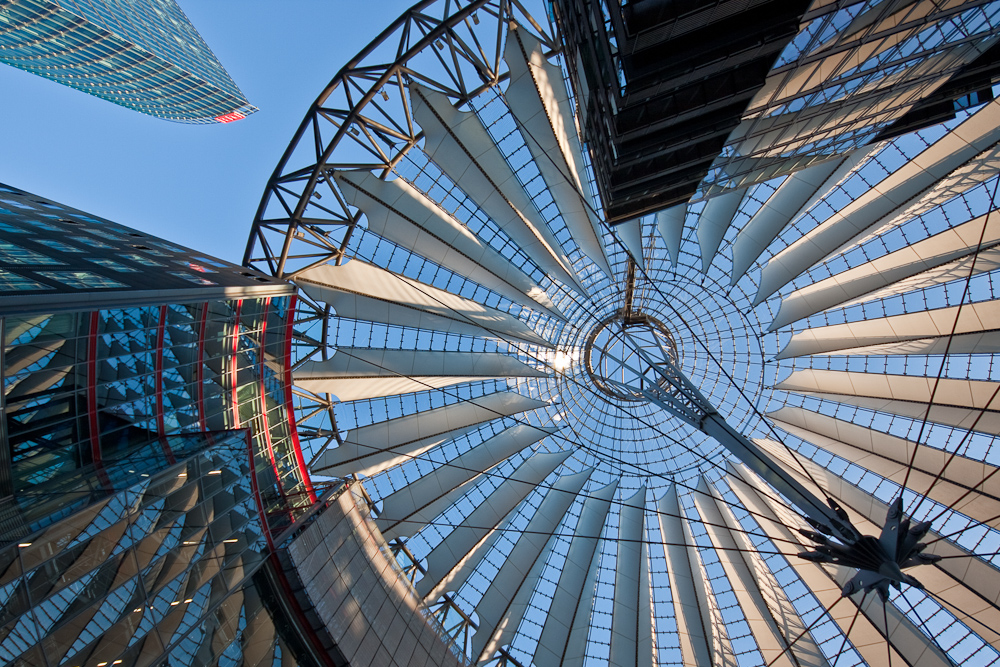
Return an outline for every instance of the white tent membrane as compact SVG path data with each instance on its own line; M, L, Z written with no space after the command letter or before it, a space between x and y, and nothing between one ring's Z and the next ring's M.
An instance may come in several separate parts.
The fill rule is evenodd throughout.
M649 573L644 534L643 508L645 503L646 489L641 487L632 497L624 501L620 515L617 551L617 563L610 646L610 659L613 664L645 666L651 664L652 656L650 637L651 633L649 607Z
M526 143L563 218L580 247L607 275L612 273L601 238L603 234L589 181L586 177L583 154L576 130L570 101L558 67L545 58L541 41L529 32L519 30L515 25L510 28L503 56L510 72L510 83L506 92L506 100L512 114L524 131Z
M366 166L352 153L321 171L360 222L339 256L295 275L305 298L325 314L301 323L303 340L322 341L293 368L298 390L330 396L339 439L327 436L311 467L318 479L362 476L383 534L429 609L451 628L475 666L639 665L845 667L880 665L988 667L1000 663L1000 442L999 306L1000 220L996 205L999 103L973 104L943 124L875 142L905 108L994 44L1000 7L920 1L814 5L815 16L781 57L693 200L611 228L603 225L576 111L554 43L536 23L481 11L458 22L479 39L427 39L425 71L414 66L370 96L406 111L382 120L370 105L356 119L359 142L379 130L398 143L379 146L393 159ZM657 332L660 347L733 429L755 442L768 462L818 498L841 506L861 534L878 538L897 495L914 523L931 521L925 552L944 558L904 569L924 586L840 594L856 569L797 558L818 547L803 513L702 431L671 416L638 391L664 386L647 357L612 346L631 326ZM627 358L602 384L617 353ZM303 408L299 423L320 419Z
M869 301L878 296L903 293L909 285L901 285L901 291L892 290L892 286L905 279L938 270L938 282L946 282L967 274L972 270L989 271L995 261L993 255L977 256L975 265L954 266L955 261L976 254L976 249L989 251L1000 242L1000 224L995 216L986 215L969 221L929 238L874 260L797 290L782 300L781 309L770 327L775 329L803 318L866 295Z
M867 153L860 150L842 159L830 160L794 173L784 180L781 184L739 232L732 248L733 266L729 283L734 286L782 230L807 210L820 198L828 192L848 173L855 168ZM732 223L731 215L725 227Z
M350 472L368 475L401 463L450 439L460 436L484 422L539 408L545 403L511 392L498 392L471 401L456 403L438 408L367 425L351 431L336 448L323 451L313 463L314 468L333 476L344 476Z
M515 302L526 296L538 303L548 311L558 315L545 291L490 246L479 239L463 225L403 179L384 181L367 172L342 172L335 175L349 202L365 211L370 229L385 238L434 262L481 284Z
M383 507L376 522L386 539L412 534L441 514L468 490L465 486L515 454L551 433L552 429L542 429L523 424L518 424L507 428L454 459L451 465L439 467L383 500Z
M425 390L457 384L481 378L518 377L540 377L546 374L508 356L496 353L476 353L428 350L373 350L365 348L342 348L330 360L308 362L297 369L294 376L296 383L303 388L335 395L342 401L351 401Z
M830 453L860 465L888 480L901 484L909 471L909 483L914 490L983 524L995 528L1000 527L1000 478L997 467L902 439L895 436L866 429L838 419L788 406L769 415L775 424L784 431L808 441Z
M664 540L667 570L669 576L680 646L685 664L706 667L713 664L713 656L721 656L724 652L721 646L717 651L711 628L712 623L706 583L697 560L696 545L681 511L675 486L671 485L660 499L657 506L660 531Z
M500 626L505 620L515 626L521 619L509 614L514 599L523 587L527 586L533 589L537 582L537 577L528 579L530 574L541 574L535 566L548 541L548 534L554 531L590 476L591 471L584 471L573 475L563 475L547 492L541 504L517 542L476 608L480 621L480 627L473 639L473 653L487 659L502 645L502 636L494 636L501 630Z
M778 356L780 358L825 354L943 354L946 349L952 354L989 353L1000 351L997 333L1000 328L1000 302L984 302L950 307L824 327L815 327L795 334Z
M586 641L588 613L593 600L596 575L595 558L602 528L606 520L618 484L612 483L592 493L584 502L564 566L561 571L549 612L546 617L534 660L539 667L582 663Z
M340 317L375 321L392 325L445 332L455 332L503 339L510 338L546 347L551 346L520 320L510 315L448 292L392 273L361 261L353 261L340 266L325 265L313 268L299 274L296 281L304 292L314 299L332 306Z
M812 665L819 667L828 664L804 624L768 571L761 575L757 574L760 565L739 525L715 491L702 478L695 500L699 513L706 521L706 526L713 544L719 551L720 559L765 660L772 665Z
M811 266L859 241L870 228L943 178L969 161L975 159L980 152L1000 140L1000 101L989 103L943 138L929 147L848 205L837 211L812 232L805 235L772 258L762 274L759 296L768 296Z
M429 567L425 577L418 582L417 591L425 598L438 594L449 588L457 588L470 570L469 561L476 549L481 554L487 538L491 536L504 518L546 477L554 471L568 456L570 452L555 452L546 454L535 454L524 462L483 501L456 530L452 531L444 541L436 547L437 558L428 557Z
M471 198L543 268L578 289L582 289L573 273L571 266L551 232L541 219L534 205L475 113L456 111L447 97L414 84L410 90L415 119L425 133L427 154Z

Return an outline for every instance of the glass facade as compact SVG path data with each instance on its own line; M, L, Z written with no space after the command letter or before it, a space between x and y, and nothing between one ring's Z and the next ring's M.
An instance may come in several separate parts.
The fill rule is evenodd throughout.
M274 545L285 543L317 501L299 449L290 404L291 317L297 297L288 285L12 188L0 185L0 265L5 286L0 293L2 419L0 455L0 663L18 665L122 665L299 664L282 637L294 635L294 623L273 609L284 576Z
M175 121L193 123L229 122L241 119L255 111L174 0L19 0L6 4L0 12L0 61L140 112Z
M272 660L284 649L250 580L266 556L266 541L251 483L245 430L155 438L103 463L91 465L59 478L64 483L30 495L33 510L51 524L0 550L0 584L5 601L0 608L0 657L5 664L31 666L65 664L143 665L156 664L187 665L229 664L264 640Z
M222 656L239 657L253 643L245 628L265 625L272 639L253 649L281 658L280 642L249 578L263 564L269 545L309 509L316 497L304 473L286 406L287 320L293 297L283 297L4 317L5 468L0 513L0 585L7 600L0 605L0 659L15 664L153 664L169 652L171 664L212 664Z
M189 300L191 289L199 287L224 287L239 294L287 294L291 291L280 282L237 265L207 258L195 252L114 222L99 218L42 197L0 184L0 294L0 307L7 302L12 313L27 309L44 311L48 302L62 310L67 296L91 290L103 291L102 299L126 298L126 292L139 293L158 292L161 300ZM38 292L46 295L16 295L11 292ZM211 293L214 298L225 294L218 289Z
M310 504L311 492L299 466L284 396L284 373L289 297L282 298L166 305L44 315L9 316L5 318L4 369L5 406L13 494L18 503L32 505L37 490L78 484L79 471L172 434L251 428L260 476L260 491L275 529L295 518L286 508ZM53 518L47 509L26 524L35 530Z

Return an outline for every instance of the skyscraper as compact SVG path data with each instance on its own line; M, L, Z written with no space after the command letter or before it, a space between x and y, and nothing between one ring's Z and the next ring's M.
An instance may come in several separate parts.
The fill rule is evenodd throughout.
M311 504L309 481L301 471L284 406L283 371L292 291L288 285L4 185L0 189L0 256L4 287L0 300L3 336L4 422L0 499L4 630L0 632L0 660L15 664L159 664L169 655L174 664L207 664L224 653L279 653L284 650L252 579L267 559L269 541Z
M187 123L226 123L241 119L257 110L248 101L174 0L13 0L0 7L0 61L151 116Z
M374 522L421 597L476 665L502 665L996 665L1000 659L1000 516L996 350L997 147L1000 106L993 98L992 46L1000 32L1000 2L593 2L579 19L582 43L560 17L547 26L515 2L427 0L403 15L335 76L306 115L264 193L245 257L250 264L300 285L297 325L307 341L294 372L300 438L315 480L350 479L369 494ZM690 48L653 59L632 113L635 158L671 154L659 130L685 144L670 157L694 194L672 200L654 160L617 175L606 160L618 150L600 134L622 96L573 79L577 49L637 57L643 39ZM634 176L638 217L616 214L600 183ZM634 117L687 82L683 113ZM639 18L627 42L612 27ZM728 77L742 62L759 77ZM603 82L620 83L618 70L604 68Z
M428 617L374 526L365 494L344 484L312 486L300 448L290 404L295 286L8 186L0 185L0 365L4 386L0 457L0 662L23 667L50 665L300 665L388 664L387 653L406 654L405 664L461 664L457 650L441 639L447 634Z
M992 84L1000 75L992 6L964 3L930 6L913 3L755 2L751 3L559 0L552 4L568 56L565 61L577 97L581 132L594 159L596 184L609 221L622 221L678 203L740 189L846 154L872 143L952 118L958 109L992 100Z

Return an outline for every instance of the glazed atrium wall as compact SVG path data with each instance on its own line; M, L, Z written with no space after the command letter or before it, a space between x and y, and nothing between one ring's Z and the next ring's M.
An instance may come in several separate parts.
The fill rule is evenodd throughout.
M464 665L461 652L423 605L374 524L364 489L340 482L313 487L299 446L292 401L291 367L297 294L292 284L211 257L8 186L0 185L0 364L4 385L0 457L0 661L20 667L72 665L316 665Z
M3 443L0 470L0 661L29 666L65 664L200 665L244 657L246 664L269 664L291 655L265 606L269 588L258 583L274 544L317 499L301 464L287 403L290 321L295 295L288 285L7 186L0 191L0 325L3 337Z

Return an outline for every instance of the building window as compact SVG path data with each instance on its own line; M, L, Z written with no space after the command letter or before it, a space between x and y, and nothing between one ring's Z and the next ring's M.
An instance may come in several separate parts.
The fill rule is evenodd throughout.
M151 248L145 245L139 244L133 244L132 247L154 256L169 257L170 255L169 253L159 250Z
M88 258L86 260L117 272L138 272L139 269L128 266L111 259L99 258Z
M216 273L215 269L206 267L206 266L196 263L181 259L182 260L174 260L179 264L189 269L196 271L200 273Z
M19 222L33 227L37 230L42 230L63 233L64 230L56 226L40 221L28 219L22 217Z
M158 239L150 242L157 246L176 252L181 253L190 252L186 249L178 246Z
M84 271L39 271L39 275L61 283L70 287L82 289L97 288L110 288L127 287L126 284L105 277L95 273Z
M117 241L121 241L122 237L120 235L101 229L96 229L92 228L87 230L90 233L110 240Z
M201 285L217 285L217 283L207 279L183 272L175 271L167 271L168 274L178 277L193 283Z
M78 253L85 251L81 248L59 241L50 239L32 239L36 242L40 244L59 251L67 253Z
M193 259L198 262L202 264L219 268L230 268L230 265L208 258L199 256L195 256Z
M0 269L0 290L7 291L16 291L47 290L54 288L34 281L28 278L12 272Z
M146 266L155 266L160 267L165 266L164 264L157 262L147 257L134 253L124 253L119 256L121 257Z
M112 249L116 247L116 246L96 239L91 237L77 236L70 237L70 239L90 248L97 248Z
M11 233L28 233L28 230L23 229L9 224L5 222L0 222L0 231ZM0 209L0 213L4 211L4 209Z
M0 241L0 263L5 264L61 265L63 262L53 258L21 247L5 241Z

